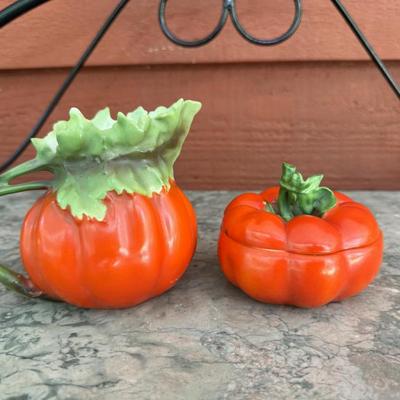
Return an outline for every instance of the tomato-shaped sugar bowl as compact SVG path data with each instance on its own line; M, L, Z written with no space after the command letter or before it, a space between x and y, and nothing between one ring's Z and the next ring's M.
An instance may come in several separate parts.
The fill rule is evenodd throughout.
M321 306L334 301L340 301L361 292L374 279L381 265L383 253L383 236L373 215L367 207L354 201L345 195L320 186L323 175L313 176L305 180L293 165L284 163L279 187L272 187L259 194L247 193L239 195L226 208L221 228L219 243L219 257L222 270L227 279L251 297L264 303L282 304L308 308Z
M86 119L77 108L71 109L69 120L56 123L46 138L31 140L37 152L36 157L0 175L0 195L35 189L47 189L46 193L39 198L27 214L23 223L20 240L20 247L23 264L29 276L25 277L1 266L0 281L10 288L32 297L44 297L64 301L84 308L121 308L130 307L163 293L174 285L187 268L195 251L197 235L196 218L191 204L174 180L173 167L188 133L194 117L202 107L200 103L181 99L168 108L160 107L150 113L140 107L128 114L119 113L115 121L107 108L97 113L93 119ZM54 178L48 181L14 184L9 183L15 178L31 171L51 171Z

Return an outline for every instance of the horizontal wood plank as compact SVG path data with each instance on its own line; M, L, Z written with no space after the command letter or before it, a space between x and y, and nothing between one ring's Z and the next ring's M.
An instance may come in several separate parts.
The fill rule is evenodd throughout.
M88 63L93 66L160 64L232 63L274 61L367 60L367 56L330 1L312 0L304 1L304 13L303 22L297 34L285 44L271 48L263 48L251 45L240 37L229 22L219 38L206 47L199 49L184 49L171 44L161 33L157 20L158 0L137 0L130 2ZM115 0L92 1L88 0L53 0L17 20L3 29L0 36L0 69L16 69L72 66L115 4ZM389 60L400 60L400 42L399 38L400 2L391 0L345 0L344 2L381 56ZM237 0L239 12L244 25L253 33L262 36L275 36L287 29L293 17L293 0L278 0L274 1L256 0L249 1ZM187 38L194 38L209 32L217 21L222 1L206 0L196 2L189 0L168 0L169 20L176 33ZM0 0L1 8L11 2L8 0Z
M398 101L375 69L368 63L320 63L240 64L218 65L132 67L88 68L83 71L52 117L51 122L66 118L69 106L77 106L90 116L98 109L110 105L114 116L118 110L126 112L140 105L150 109L160 104L168 105L180 97L197 99L203 102L204 107L194 125L182 155L176 166L176 177L185 188L206 189L261 188L278 180L282 160L294 163L307 174L325 172L327 184L343 189L400 189L400 109ZM2 71L0 78L0 120L0 158L5 159L17 146L36 120L65 74L65 70ZM400 77L400 62L389 64L396 75ZM44 131L50 129L50 122Z

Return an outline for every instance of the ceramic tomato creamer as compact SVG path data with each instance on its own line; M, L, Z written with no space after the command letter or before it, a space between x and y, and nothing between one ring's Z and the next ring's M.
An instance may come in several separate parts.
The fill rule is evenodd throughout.
M268 303L293 305L301 307L317 307L333 301L339 301L359 293L373 280L379 269L383 254L383 241L382 234L374 217L369 209L344 195L319 186L323 176L312 177L305 181L291 164L284 164L280 187L272 187L259 194L249 193L238 196L226 208L221 228L219 244L219 256L222 270L229 281L257 300Z
M29 280L1 266L0 279L8 286L29 296L44 296L87 308L117 308L133 306L166 291L173 286L185 271L195 251L197 234L196 219L192 205L174 181L173 165L179 154L194 117L202 105L196 102L180 100L168 108L160 107L148 114L142 107L126 115L119 113L116 120L112 119L108 109L101 111L91 120L86 119L77 109L71 109L69 121L59 121L45 138L32 140L37 152L36 158L18 166L0 176L0 193L43 188L48 191L39 198L25 217L21 234L20 246L23 263L29 275ZM38 169L51 171L55 177L50 181L15 185L7 184L13 178Z
M185 271L193 255L196 244L196 219L192 206L178 186L172 181L170 189L149 197L136 194L117 194L110 191L105 200L107 212L103 221L90 220L85 218L80 221L75 219L69 212L60 208L56 201L56 196L50 192L38 200L25 218L21 235L21 252L24 265L34 284L48 295L84 307L128 307L139 303L164 292L173 286Z

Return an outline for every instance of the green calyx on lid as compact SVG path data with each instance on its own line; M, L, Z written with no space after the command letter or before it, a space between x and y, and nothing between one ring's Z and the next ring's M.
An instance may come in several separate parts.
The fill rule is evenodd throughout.
M68 208L75 217L80 219L84 216L102 221L106 213L106 207L103 201L109 191L133 193L150 196L170 187L170 181L173 177L173 166L180 153L194 118L201 108L201 103L181 99L168 108L160 107L149 113L141 107L128 114L118 113L116 120L112 119L108 107L100 111L90 121L76 108L71 108L69 120L57 122L50 133L42 139L31 139L37 153L35 158L0 175L0 195L8 194L31 189L53 188L56 193L58 203L63 210ZM42 170L51 171L55 177L50 181L11 185L9 182L16 177L30 172Z
M300 215L313 215L319 217L336 205L336 198L331 189L320 185L323 179L323 175L317 175L304 179L301 173L297 171L296 167L288 163L282 163L282 175L280 181L280 186L279 195L276 207L276 212L271 204L267 204L266 210L270 212L278 213L285 221L289 221L293 218Z

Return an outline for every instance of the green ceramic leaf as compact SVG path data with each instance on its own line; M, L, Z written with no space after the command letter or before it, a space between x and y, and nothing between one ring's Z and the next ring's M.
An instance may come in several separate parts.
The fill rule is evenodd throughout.
M109 108L99 111L93 119L89 120L76 108L71 108L69 120L56 123L50 133L44 139L33 139L32 142L37 152L36 160L55 173L54 187L59 205L64 209L68 208L75 217L80 218L84 216L101 220L105 218L106 208L103 201L108 191L135 193L150 196L154 193L160 193L163 188L168 189L173 178L173 166L179 155L194 118L202 106L199 102L180 100L169 107L159 107L154 111L148 112L141 107L127 114L118 113L116 120L112 119Z

